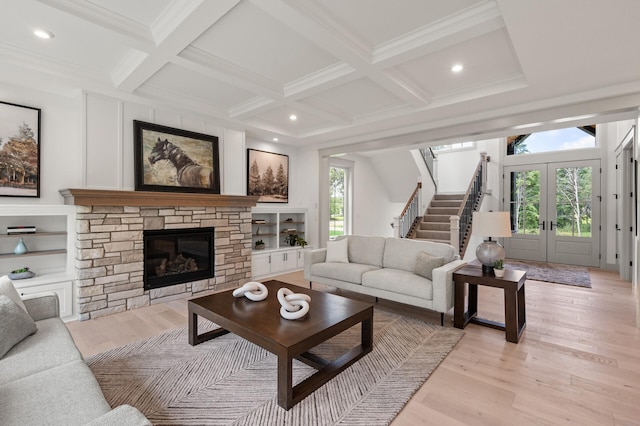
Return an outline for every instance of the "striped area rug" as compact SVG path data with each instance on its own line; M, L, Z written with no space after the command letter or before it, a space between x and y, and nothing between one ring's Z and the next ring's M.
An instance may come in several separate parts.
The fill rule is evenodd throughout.
M462 330L441 327L413 319L376 310L374 316L374 350L288 411L278 406L276 401L277 361L274 355L230 333L193 347L188 344L187 327L89 357L86 361L96 377L108 402L113 406L127 403L136 407L155 424L189 425L386 425L390 423L415 392L455 346L463 334ZM327 359L334 359L360 341L360 325L314 348L313 352ZM315 371L310 367L294 359L293 381L297 384ZM200 320L201 331L207 321Z

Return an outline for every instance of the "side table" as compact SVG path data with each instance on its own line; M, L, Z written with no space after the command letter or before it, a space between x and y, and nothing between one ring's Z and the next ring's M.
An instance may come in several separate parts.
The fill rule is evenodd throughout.
M507 341L517 344L526 325L525 292L526 271L507 269L503 278L498 278L492 273L484 274L481 266L467 265L453 272L453 278L455 287L454 314L454 327L463 329L469 322L505 331ZM505 324L477 317L477 307L478 285L502 288L504 292ZM468 308L465 310L465 284L469 284Z

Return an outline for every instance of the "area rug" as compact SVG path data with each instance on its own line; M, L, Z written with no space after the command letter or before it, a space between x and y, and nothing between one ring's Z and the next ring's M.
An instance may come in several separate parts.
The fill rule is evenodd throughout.
M562 284L591 288L591 283L587 267L553 263L549 263L532 261L527 261L511 259L505 259L505 267L514 269L527 270L527 279Z
M192 425L388 425L457 343L464 333L459 329L441 327L413 319L376 310L374 316L374 350L368 354L288 411L276 405L277 360L274 355L231 333L193 347L188 344L187 327L89 357L86 361L96 377L110 406L129 404L138 408L153 424ZM327 359L333 359L360 341L360 326L356 326L315 348L313 352ZM316 370L294 359L293 381L298 384ZM206 327L207 322L201 319L199 327ZM215 328L214 324L208 322L208 328Z

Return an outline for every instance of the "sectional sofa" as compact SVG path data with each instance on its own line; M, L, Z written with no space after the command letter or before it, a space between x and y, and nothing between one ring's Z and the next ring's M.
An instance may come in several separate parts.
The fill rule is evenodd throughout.
M60 320L57 295L53 293L20 297L7 277L0 277L0 395L0 425L15 425L152 425L135 407L123 405L112 410L105 399L97 381L83 359L64 323Z
M452 277L453 271L465 263L460 259L456 249L450 245L420 240L351 235L339 237L327 243L327 248L305 251L304 276L310 283L317 282L338 288L394 301L432 310L441 313L441 325L444 325L444 314L453 308L454 300L453 296L454 286Z

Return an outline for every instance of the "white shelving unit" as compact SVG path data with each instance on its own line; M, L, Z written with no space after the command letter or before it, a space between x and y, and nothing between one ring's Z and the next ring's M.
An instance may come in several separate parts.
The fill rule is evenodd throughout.
M32 278L12 281L21 295L52 291L58 293L61 317L70 319L74 314L74 281L75 277L74 266L75 234L75 210L74 206L2 205L0 209L0 275L7 275L13 270L27 266L37 275ZM37 232L32 234L7 235L7 226L35 225ZM12 252L21 237L28 250L25 254L16 255Z
M304 239L307 232L307 210L292 208L271 209L263 208L253 208L252 213L252 243L253 247L252 260L252 277L257 279L302 269L304 265L304 256L303 251L310 248L309 244L304 248L297 245L292 246L288 240L294 234ZM260 250L256 249L256 243L259 239L264 242L265 248Z

